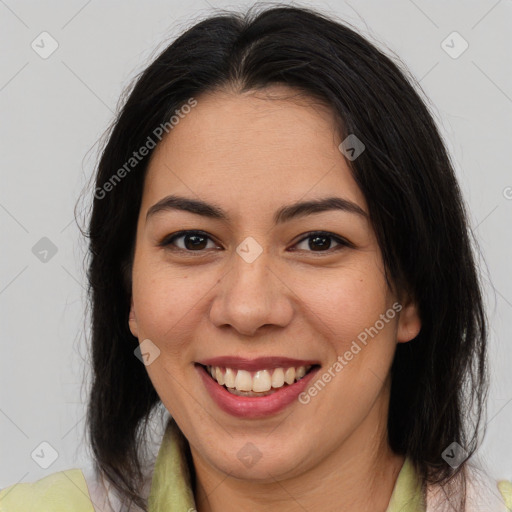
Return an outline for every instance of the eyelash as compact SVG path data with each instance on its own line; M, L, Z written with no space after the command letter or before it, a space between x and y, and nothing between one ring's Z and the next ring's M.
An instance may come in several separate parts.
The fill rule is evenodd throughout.
M193 253L201 253L205 252L205 249L196 251L174 247L170 248L174 241L187 235L199 235L207 238L213 241L213 239L205 232L198 230L185 230L166 236L158 245L162 247L168 248L173 251L175 251L192 254ZM332 239L340 245L334 248L330 248L324 251L316 251L306 250L306 252L310 252L316 255L319 253L325 253L330 254L345 247L354 247L353 244L342 238L329 232L321 231L308 232L294 245L296 245L316 236L328 238Z

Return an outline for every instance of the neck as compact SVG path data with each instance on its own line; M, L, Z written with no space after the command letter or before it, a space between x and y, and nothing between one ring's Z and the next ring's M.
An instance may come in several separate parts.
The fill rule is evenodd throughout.
M323 459L321 463L298 476L263 483L233 478L209 466L192 450L192 455L196 472L196 482L195 497L197 512L226 512L244 510L265 510L265 512L290 512L300 510L313 510L353 512L364 510L385 512L405 457L392 453L387 440L387 417L388 397L383 397L378 399L368 415L352 434L338 448Z

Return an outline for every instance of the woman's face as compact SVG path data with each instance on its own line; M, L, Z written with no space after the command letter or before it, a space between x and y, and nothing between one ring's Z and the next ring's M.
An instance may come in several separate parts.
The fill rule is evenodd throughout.
M389 390L389 372L397 342L405 342L416 336L421 326L413 303L401 303L386 285L381 254L370 223L365 199L351 175L339 145L332 118L326 110L303 102L266 98L264 94L294 91L277 86L258 93L238 94L223 92L203 95L156 148L148 168L138 222L134 260L130 327L147 356L146 368L158 395L189 441L196 466L261 481L292 477L330 460L339 465L341 452L347 461L377 447L385 435ZM212 205L191 213L164 199L172 195ZM339 208L295 209L294 204L337 197ZM214 366L215 377L237 391L231 392L208 374L204 366ZM202 232L178 235L173 241L171 235L186 230ZM246 390L268 390L248 397ZM312 368L301 380L301 367ZM328 234L307 236L319 230Z

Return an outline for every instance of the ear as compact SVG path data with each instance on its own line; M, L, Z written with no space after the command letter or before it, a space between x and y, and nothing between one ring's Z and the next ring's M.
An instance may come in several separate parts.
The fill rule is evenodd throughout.
M415 301L411 299L408 299L400 311L397 330L397 342L404 343L414 339L419 333L421 329L421 321L417 305Z
M133 335L134 336L138 338L138 326L134 308L133 298L132 296L131 301L129 317L129 326L130 330Z

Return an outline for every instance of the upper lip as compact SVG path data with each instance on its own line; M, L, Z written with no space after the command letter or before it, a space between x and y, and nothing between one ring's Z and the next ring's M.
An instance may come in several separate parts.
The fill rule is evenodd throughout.
M265 369L298 367L312 365L316 365L321 364L316 360L301 360L285 357L279 357L271 356L252 359L233 356L221 356L198 361L198 363L204 366L213 366L251 371L255 371Z

